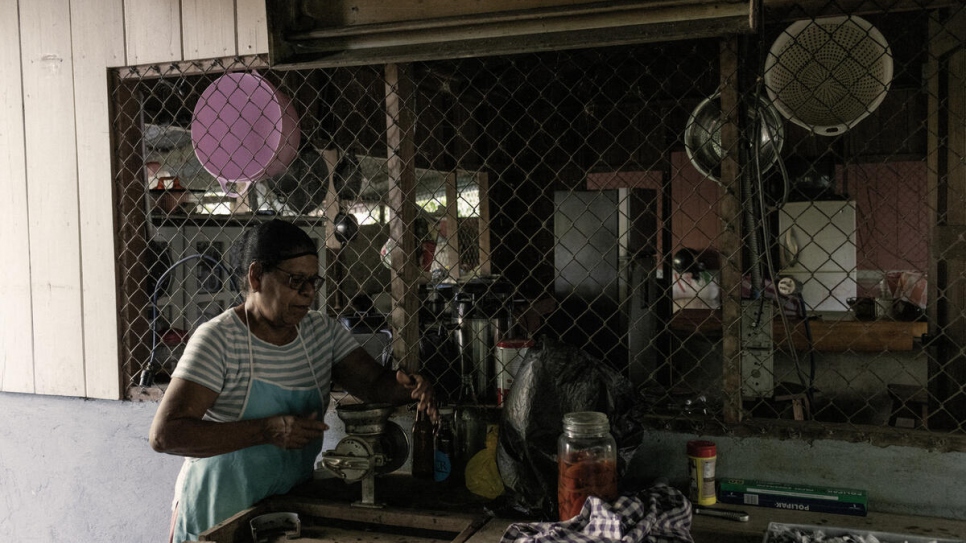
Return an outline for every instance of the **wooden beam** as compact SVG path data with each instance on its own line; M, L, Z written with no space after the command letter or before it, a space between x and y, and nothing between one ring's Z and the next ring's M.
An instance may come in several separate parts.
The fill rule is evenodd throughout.
M117 77L122 80L142 81L177 76L187 76L216 74L228 71L264 69L270 68L265 55L257 56L223 57L199 60L157 63L127 66L117 69Z
M790 342L795 350L801 352L864 352L868 353L910 351L916 348L917 340L927 333L929 323L917 321L913 322L880 320L862 321L844 318L842 319L816 320L809 321L812 340L808 339L805 322L800 319L789 319L788 323L791 333L787 331L785 322L781 319L774 319L772 325L776 348L787 350ZM721 317L718 311L709 309L683 309L674 313L669 322L669 329L680 336L700 335L715 339L722 335Z
M775 345L777 349L788 349L789 339L794 349L800 352L806 352L810 349L819 352L898 352L912 351L916 345L916 340L926 333L928 326L927 322L873 321L809 321L812 339L809 343L804 320L791 323L792 331L790 335L780 319L775 319L773 325Z
M300 67L345 65L472 57L665 41L676 39L720 36L754 31L756 23L750 0L638 0L626 2L452 2L444 0L429 0L418 10L394 10L383 2L364 0L350 6L324 1L302 3L300 12L295 10L288 3L276 2L268 4L270 61L273 66Z
M960 6L962 0L837 0L833 2L826 0L763 0L763 22L769 23L798 20L812 18L848 15L870 15L939 9Z
M150 356L150 323L145 310L149 306L150 296L144 287L148 280L149 275L144 256L148 250L146 232L148 228L144 186L146 181L143 176L142 136L140 128L136 123L140 113L140 105L136 97L136 84L132 81L123 81L118 77L112 80L112 124L116 129L113 144L114 198L116 202L116 238L124 241L117 245L118 287L117 308L118 336L120 340L119 354L122 365L122 386L138 382L139 372Z
M446 245L442 248L437 247L437 251L444 250L446 257L446 261L450 266L448 274L451 280L455 281L459 279L460 275L460 243L458 233L459 229L458 206L458 198L457 175L455 172L451 172L445 177L446 207Z
M410 65L387 64L385 68L388 160L387 164L389 183L388 198L390 239L396 244L391 253L392 274L391 278L393 346L393 353L401 368L413 371L419 370L419 349L418 294L416 284L419 273L414 259L415 249L415 239L413 229L417 213L415 201L415 154L414 133L415 119L414 108L414 84Z
M592 2L569 6L554 6L532 9L517 7L522 3L507 4L501 9L472 13L467 9L456 8L446 16L426 17L422 16L412 17L413 10L395 13L386 9L384 2L374 0L369 7L371 11L382 15L364 22L323 26L329 20L324 15L315 17L320 27L286 36L293 41L320 40L308 46L320 49L338 50L356 43L370 47L408 45L417 43L449 41L460 39L503 38L518 36L535 36L556 32L579 32L589 30L635 27L642 23L655 24L697 19L715 19L738 16L747 19L752 4L745 0L656 0L606 3ZM427 11L436 14L452 1L436 2L438 8L427 7Z
M966 271L966 210L962 203L966 193L966 172L961 161L966 154L966 51L962 44L966 36L966 16L961 11L953 14L934 12L930 14L928 53L925 75L928 87L927 124L927 181L928 207L933 214L930 220L929 291L927 312L936 340L931 343L928 371L930 396L942 407L930 421L930 426L938 428L958 428L966 410L962 396L966 373L962 351L966 341L966 327L961 316L966 312L966 289L961 278Z
M487 276L491 275L492 263L490 237L490 216L488 190L488 175L484 172L477 174L477 179L479 195L479 216L478 220L479 242L479 256L480 262L479 271L482 276Z
M735 423L741 421L742 409L740 355L741 290L742 274L742 238L740 190L739 137L738 115L739 109L738 76L738 38L732 37L720 41L720 101L723 120L721 131L722 159L720 167L719 211L723 227L719 236L719 250L722 257L721 266L721 288L723 333L722 340L724 409L723 414L726 423Z

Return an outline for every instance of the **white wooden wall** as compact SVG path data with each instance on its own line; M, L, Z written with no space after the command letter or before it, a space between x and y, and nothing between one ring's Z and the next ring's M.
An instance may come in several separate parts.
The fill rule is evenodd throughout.
M110 142L108 67L264 53L268 51L264 0L0 0L0 261L0 391L115 399L122 398L119 352Z

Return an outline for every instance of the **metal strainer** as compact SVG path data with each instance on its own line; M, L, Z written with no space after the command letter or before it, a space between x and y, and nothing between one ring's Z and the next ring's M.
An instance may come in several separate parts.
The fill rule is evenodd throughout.
M820 135L836 135L848 130L876 109L884 98L890 86L893 75L893 61L890 48L883 35L869 22L857 16L842 16L799 21L788 27L773 43L765 64L764 80L769 96L780 113L793 122Z

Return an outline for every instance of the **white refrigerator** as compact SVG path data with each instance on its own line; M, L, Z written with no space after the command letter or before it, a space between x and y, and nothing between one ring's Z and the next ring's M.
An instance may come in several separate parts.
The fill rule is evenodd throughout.
M856 217L854 201L787 202L779 211L779 226L778 239L781 250L781 275L795 277L802 285L802 295L808 311L836 312L848 310L848 299L857 296L856 243Z

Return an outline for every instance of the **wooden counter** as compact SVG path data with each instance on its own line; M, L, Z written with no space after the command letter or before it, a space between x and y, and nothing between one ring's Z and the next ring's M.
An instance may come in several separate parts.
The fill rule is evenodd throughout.
M723 509L740 510L749 513L750 519L747 523L698 515L693 517L691 533L695 543L761 543L770 522L813 525L881 532L885 532L942 539L962 540L966 535L966 521L959 521L929 517L875 513L871 513L866 517L791 511L755 507L719 506ZM507 526L514 521L493 518L465 543L498 543Z
M325 537L303 536L302 541L345 541L395 543L418 541L424 543L498 543L509 524L528 520L491 517L486 510L494 504L489 500L472 494L462 487L415 480L407 474L393 474L376 480L376 498L386 505L381 509L356 508L351 505L361 494L359 484L347 484L334 478L305 484L287 495L271 498L219 525L218 532L207 540L228 543L251 541L250 519L264 513L280 511L298 512L302 516L330 517L333 527L341 521L410 527L416 530L428 530L430 535L390 535L380 532L368 533L362 530L330 527ZM718 504L715 508L744 511L749 514L749 521L741 522L700 515L694 515L691 532L695 543L761 543L770 522L845 528L956 540L966 538L966 521L872 512L863 517Z
M824 316L810 319L807 324L811 331L813 350L823 352L863 352L910 351L914 349L918 339L928 332L928 323L884 320L861 321L843 316ZM669 329L679 334L697 334L720 337L722 330L720 311L700 309L684 309L675 313L669 323ZM805 320L788 318L791 331L791 342L796 351L809 351L809 344ZM787 349L790 340L782 318L774 318L773 323L773 338L778 349Z

